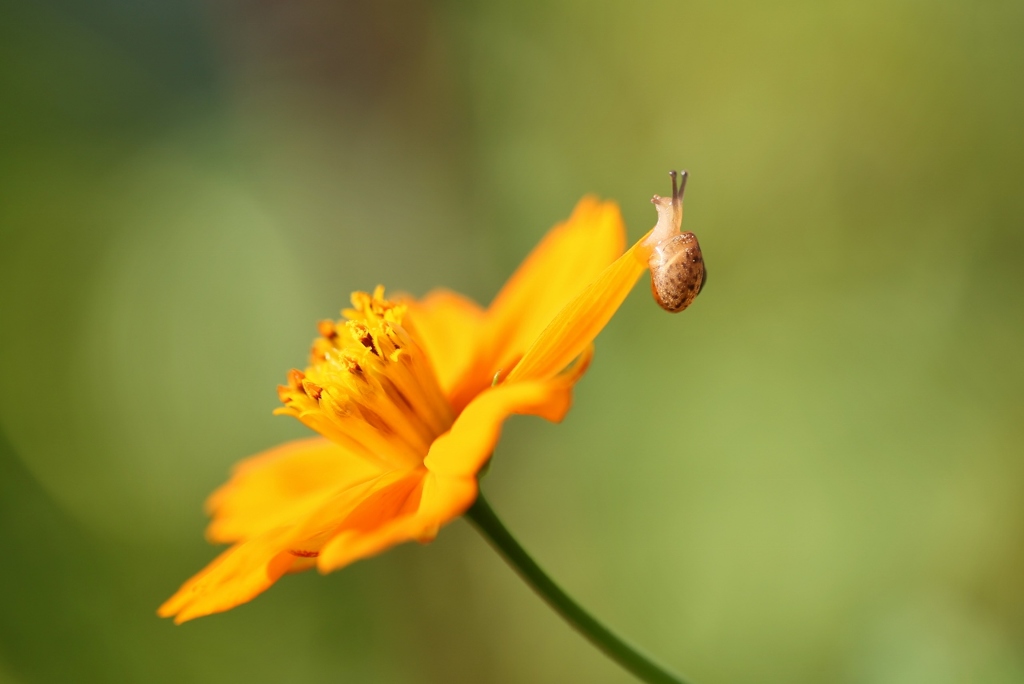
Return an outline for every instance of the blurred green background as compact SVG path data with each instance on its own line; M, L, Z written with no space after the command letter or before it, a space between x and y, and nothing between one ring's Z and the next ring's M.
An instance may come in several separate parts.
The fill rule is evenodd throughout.
M667 192L670 167L691 170L685 227L700 235L711 283L684 316L666 316L641 284L599 339L597 358L564 425L523 418L510 421L484 488L504 520L556 579L610 625L698 683L1024 683L1024 190L1024 3L996 0L605 3L574 0L448 2L52 0L5 4L0 12L0 593L0 682L626 682L631 680L550 613L463 521L455 522L430 546L407 545L323 578L312 572L287 578L246 607L177 627L154 616L155 607L216 553L203 539L202 501L240 458L307 431L293 419L270 416L287 369L302 365L318 319L337 315L351 291L380 284L418 294L443 284L487 302L534 243L588 191L620 201L633 240L654 224L650 195Z

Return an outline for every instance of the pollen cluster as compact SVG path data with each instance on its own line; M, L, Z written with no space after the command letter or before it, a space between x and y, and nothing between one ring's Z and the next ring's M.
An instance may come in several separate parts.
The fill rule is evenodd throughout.
M406 304L385 299L383 287L378 286L373 294L358 291L352 294L352 308L342 311L344 319L337 322L326 320L319 324L319 337L313 342L309 366L305 371L293 370L288 374L288 383L277 388L283 405L275 413L294 416L319 433L375 462L401 469L420 467L434 439L450 428L454 418L428 360L411 330L402 324L408 312Z

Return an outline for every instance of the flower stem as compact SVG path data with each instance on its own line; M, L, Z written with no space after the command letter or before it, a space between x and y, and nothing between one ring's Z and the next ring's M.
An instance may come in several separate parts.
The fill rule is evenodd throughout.
M641 680L653 684L686 684L685 680L671 673L606 628L565 593L534 561L504 526L481 493L465 515L488 541L520 576L553 609L593 644L621 666Z

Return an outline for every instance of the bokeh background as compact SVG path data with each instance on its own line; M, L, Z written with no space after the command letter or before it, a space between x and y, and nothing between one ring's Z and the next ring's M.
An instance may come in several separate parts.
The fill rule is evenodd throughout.
M318 319L336 316L351 291L382 284L418 295L444 284L486 303L539 237L588 191L619 200L634 240L654 223L649 196L668 191L667 169L690 169L686 227L700 235L710 283L694 307L678 317L662 313L642 283L598 340L598 354L565 424L512 419L484 485L495 508L552 575L603 620L698 683L1024 683L1024 124L1024 3L1001 0L721 2L226 0L39 0L0 11L0 682L626 682L631 680L551 614L462 520L428 546L407 545L324 578L312 573L288 577L250 605L179 627L155 617L155 607L217 552L203 541L202 501L240 458L307 431L294 420L270 415L287 368L302 366Z

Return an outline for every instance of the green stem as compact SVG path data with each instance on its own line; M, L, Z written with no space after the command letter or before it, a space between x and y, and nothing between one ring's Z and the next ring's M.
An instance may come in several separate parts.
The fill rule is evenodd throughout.
M588 613L552 581L520 545L502 523L481 493L474 504L465 515L520 576L545 601L573 627L604 653L642 681L652 684L686 684L685 680L671 673L644 654L617 636Z

